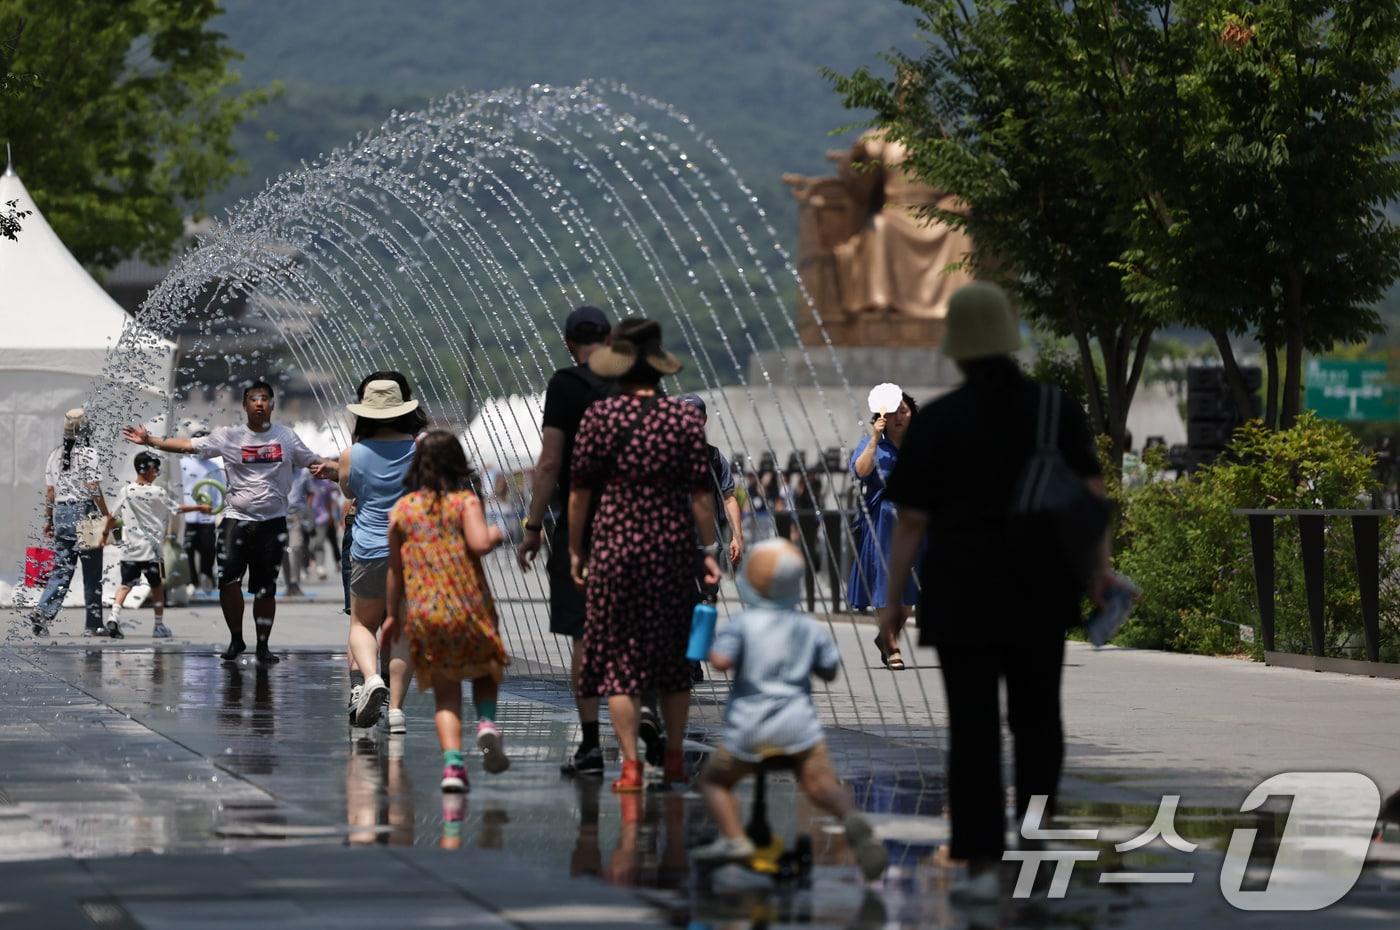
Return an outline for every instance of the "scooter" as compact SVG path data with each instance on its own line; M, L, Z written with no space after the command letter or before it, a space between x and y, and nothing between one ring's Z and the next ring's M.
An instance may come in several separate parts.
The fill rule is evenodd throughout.
M768 774L771 769L789 767L779 760L762 762L756 774L751 812L745 830L756 850L749 860L729 863L719 862L700 867L697 876L702 885L708 885L714 871L725 865L738 865L758 875L771 878L779 887L809 887L813 864L813 850L811 838L806 834L798 834L790 851L786 849L782 838L774 834L768 820L766 789Z

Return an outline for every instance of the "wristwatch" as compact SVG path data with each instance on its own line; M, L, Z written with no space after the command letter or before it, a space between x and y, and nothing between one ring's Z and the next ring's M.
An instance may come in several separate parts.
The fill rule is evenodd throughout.
M543 528L542 524L537 524L533 525L526 521L522 521L522 525L525 531L535 533L541 533Z
M700 552L706 555L718 555L719 551L719 543L718 542L707 545L704 545L697 547Z

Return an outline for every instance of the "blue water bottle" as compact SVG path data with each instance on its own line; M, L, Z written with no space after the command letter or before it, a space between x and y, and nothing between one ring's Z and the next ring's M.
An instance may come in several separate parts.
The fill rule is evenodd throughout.
M686 656L689 661L698 662L706 660L713 641L717 618L717 611L713 605L701 602L695 606L692 617L689 641Z

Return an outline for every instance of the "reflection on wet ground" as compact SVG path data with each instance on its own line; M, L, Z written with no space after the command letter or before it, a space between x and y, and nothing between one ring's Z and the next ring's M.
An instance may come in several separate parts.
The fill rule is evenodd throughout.
M1225 906L1214 886L1224 850L1234 827L1258 827L1262 849L1277 841L1285 815L1277 811L1254 815L1182 808L1176 821L1182 836L1201 846L1191 857L1159 845L1120 855L1112 846L1150 825L1157 810L1145 805L1074 804L1061 810L1068 825L1108 827L1094 844L1099 860L1077 868L1066 899L1018 902L1007 911L978 917L949 905L947 890L956 872L941 861L946 828L943 780L930 772L845 770L861 808L870 813L887 845L893 863L884 884L869 888L858 879L840 827L797 796L790 778L774 774L769 785L770 818L775 834L791 845L798 834L811 837L812 880L773 891L769 880L730 866L708 877L694 874L685 851L713 834L696 794L650 790L645 796L615 796L602 780L564 781L557 769L578 738L571 700L561 680L546 676L510 679L502 691L498 718L514 765L502 776L489 776L470 760L471 793L445 797L437 789L441 763L432 726L431 695L409 694L407 736L349 730L345 720L347 681L344 655L290 651L276 668L222 664L212 655L189 651L109 648L0 651L0 744L0 859L190 852L227 852L311 844L496 850L546 869L640 889L675 925L692 927L1079 926L1147 926L1246 918ZM1393 862L1371 867L1339 916L1369 926L1368 914L1400 908ZM1105 870L1170 870L1177 867L1200 872L1194 889L1104 885L1098 879ZM835 732L831 741L839 761L841 746L875 739L866 734ZM703 757L703 726L688 757L694 767Z

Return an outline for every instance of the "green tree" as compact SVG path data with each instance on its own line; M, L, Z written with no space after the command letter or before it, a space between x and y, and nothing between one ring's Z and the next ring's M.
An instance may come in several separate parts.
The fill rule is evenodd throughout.
M1015 293L1025 314L1047 332L1068 338L1077 350L1091 420L1097 430L1110 436L1121 455L1129 407L1141 377L1157 320L1151 305L1130 301L1117 262L1128 248L1134 205L1115 184L1116 173L1096 170L1092 159L1103 151L1086 132L1083 104L1069 77L1072 68L1042 52L1045 46L1062 49L1071 38L1056 3L989 0L974 5L952 0L903 0L919 12L919 29L929 40L920 58L892 51L887 57L897 77L889 82L863 69L847 77L828 72L848 107L873 109L876 124L910 148L910 167L933 187L957 196L965 210L928 210L929 216L968 230L977 246L971 261L980 277L999 280Z
M1323 351L1335 342L1363 339L1381 328L1373 307L1400 272L1400 231L1383 210L1400 192L1400 94L1391 78L1400 53L1400 5L1372 0L1183 0L1179 3L1112 0L1074 0L1064 10L1073 36L1059 59L1069 64L1067 87L1082 88L1086 123L1103 149L1093 161L1138 204L1123 265L1129 294L1155 308L1158 316L1205 328L1216 341L1239 401L1245 396L1230 337L1248 333L1262 345L1266 362L1265 419L1269 426L1290 427L1300 411L1304 351Z
M27 82L20 76L10 73L6 65L12 53L13 38L0 33L0 97L12 96L18 93L21 86ZM24 218L29 212L18 209L18 200L9 200L0 205L0 236L12 240L16 240Z
M234 91L240 77L231 67L238 56L207 23L222 11L215 0L0 0L0 81L11 91L0 95L0 142L9 143L24 181L60 237L79 260L93 268L109 267L132 253L154 261L167 257L181 236L185 214L200 211L205 195L228 181L241 167L230 144L231 131L270 95L266 90Z

